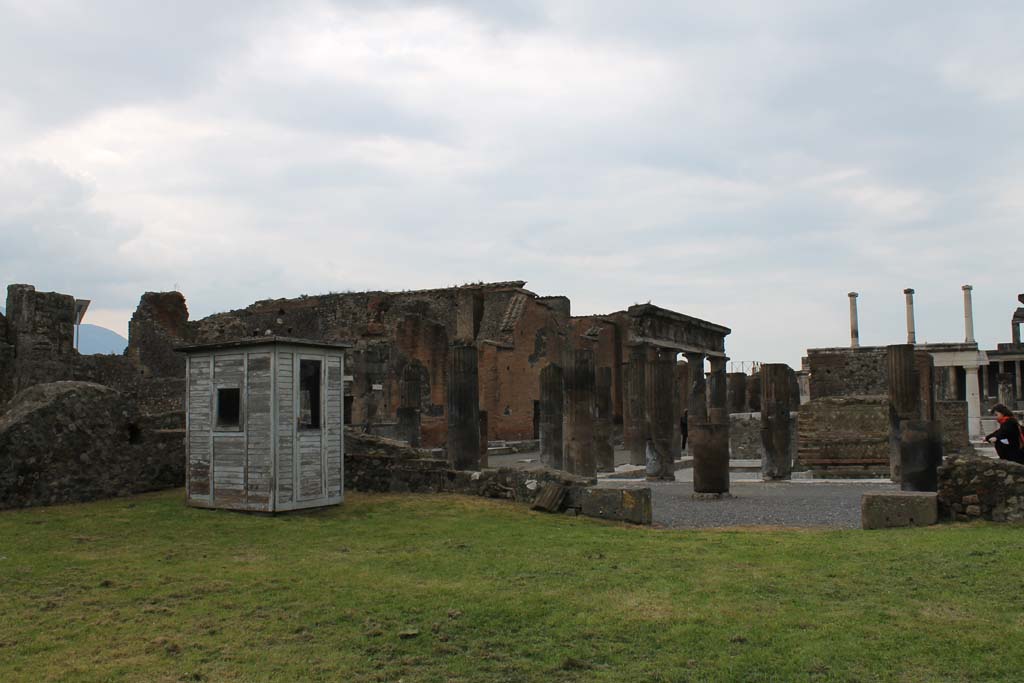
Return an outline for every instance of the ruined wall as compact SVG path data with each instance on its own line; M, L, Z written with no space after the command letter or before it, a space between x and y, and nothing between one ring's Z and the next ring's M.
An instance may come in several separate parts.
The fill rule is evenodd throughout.
M1024 521L1024 465L1006 461L974 456L956 455L947 457L938 470L938 500L940 517L955 521L970 521L974 519L985 519L997 522Z
M139 366L142 375L156 377L184 377L185 357L173 351L173 346L192 339L188 323L189 314L184 297L179 291L166 292L144 292L129 324L129 343L125 354Z
M92 383L63 381L36 385L21 392L8 404L8 409L0 418L0 508L22 507L86 501L184 485L184 462L178 437L164 438L164 432L142 430L138 425L139 415L134 402L126 395L108 387Z
M854 476L862 469L866 475L873 472L888 474L890 451L890 408L888 399L880 397L830 397L810 401L802 406L798 414L798 438L797 463L799 467L815 470L828 470Z
M31 285L16 284L8 286L6 306L6 336L10 354L6 379L6 394L10 397L22 389L41 383L71 379L71 363L77 354L73 347L74 338L75 298L69 295L50 292L39 292Z
M949 455L955 453L967 453L972 452L968 430L967 401L935 401L935 419L939 423L942 433L944 454Z
M888 394L887 364L887 350L883 347L809 349L807 359L809 371L809 390L811 400L828 397L869 396L883 396Z

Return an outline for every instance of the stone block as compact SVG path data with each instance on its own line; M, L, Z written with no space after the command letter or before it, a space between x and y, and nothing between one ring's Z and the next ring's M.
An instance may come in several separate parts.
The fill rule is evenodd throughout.
M862 529L872 529L932 525L938 522L937 494L925 492L893 492L891 493L865 493L862 498Z
M581 514L591 517L647 525L652 524L651 488L586 488L581 491L577 501Z

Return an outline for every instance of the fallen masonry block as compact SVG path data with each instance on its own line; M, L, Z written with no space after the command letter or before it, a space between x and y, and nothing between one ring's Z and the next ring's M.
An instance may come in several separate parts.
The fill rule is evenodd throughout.
M531 507L532 510L536 510L550 512L557 512L561 509L567 493L567 487L555 482L547 482L543 486L540 492Z
M651 488L584 488L578 494L573 502L574 506L580 509L580 514L591 517L647 525L652 524Z
M874 529L932 525L938 522L937 494L928 492L892 492L890 493L865 493L862 497L862 529Z

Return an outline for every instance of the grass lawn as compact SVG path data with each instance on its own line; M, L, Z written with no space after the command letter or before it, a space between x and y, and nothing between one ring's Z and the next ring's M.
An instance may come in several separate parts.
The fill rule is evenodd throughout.
M1024 527L982 525L884 531L672 531L644 529L531 512L515 504L453 496L351 495L344 506L314 513L273 517L188 509L181 490L90 504L0 512L0 681L511 681L1024 681Z

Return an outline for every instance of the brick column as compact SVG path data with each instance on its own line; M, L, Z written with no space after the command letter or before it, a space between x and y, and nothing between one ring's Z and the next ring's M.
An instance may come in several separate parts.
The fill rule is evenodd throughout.
M563 373L560 365L550 364L542 369L540 375L540 456L542 464L555 469L562 470L564 465L563 458Z
M447 456L449 464L455 470L480 470L480 436L478 358L475 345L452 345L449 351L449 369L447 387L447 420L448 424L447 445Z
M595 454L593 448L595 372L593 351L584 349L567 352L564 373L564 407L563 448L564 470L572 474L587 477L595 477L597 471Z

